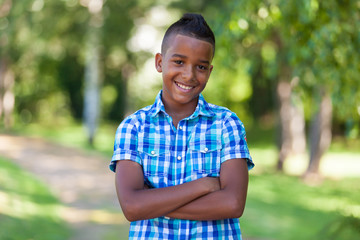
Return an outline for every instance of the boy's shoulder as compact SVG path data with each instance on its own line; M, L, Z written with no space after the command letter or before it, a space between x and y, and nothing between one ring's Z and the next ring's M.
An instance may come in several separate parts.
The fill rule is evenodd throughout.
M140 121L140 122L146 118L152 111L152 105L150 105L145 107L144 107L129 115L122 121L125 122L129 122Z
M211 110L215 115L217 117L224 119L228 118L232 116L233 116L237 117L236 113L232 112L231 110L226 107L218 105L213 104L211 103L207 103L207 104Z
M230 112L232 111L227 108L223 106L218 105L210 103L207 103L209 107L210 107L212 111L217 112L224 112L228 113L226 112Z
M244 126L243 122L240 119L235 112L232 111L226 107L209 103L205 103L209 106L208 107L213 114L213 121L220 122L221 122L224 124L237 125Z

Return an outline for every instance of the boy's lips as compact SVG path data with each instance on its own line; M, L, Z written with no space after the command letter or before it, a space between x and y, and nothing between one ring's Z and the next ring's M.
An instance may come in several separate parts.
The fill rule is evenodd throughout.
M194 88L194 86L191 86L185 85L181 83L175 81L175 84L180 88L184 90L190 90Z

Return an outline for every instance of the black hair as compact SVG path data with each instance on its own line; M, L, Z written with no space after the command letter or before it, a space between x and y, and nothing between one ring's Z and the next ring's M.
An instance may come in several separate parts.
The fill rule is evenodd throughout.
M191 37L208 42L213 46L213 56L215 53L215 37L213 32L205 20L202 15L198 14L190 13L185 13L180 20L174 23L169 27L165 33L162 43L161 51L164 55L168 47L168 40L171 35L176 34L180 34L186 36Z

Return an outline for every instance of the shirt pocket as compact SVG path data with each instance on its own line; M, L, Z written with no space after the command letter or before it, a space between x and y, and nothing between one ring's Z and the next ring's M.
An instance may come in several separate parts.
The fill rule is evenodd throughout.
M197 173L204 174L202 173L211 174L215 176L218 176L220 169L221 151L222 147L221 142L214 140L198 140L194 139L196 140L190 142L187 155L187 159L190 159L191 163L192 170Z
M167 186L168 182L168 171L170 163L170 147L165 145L149 145L138 150L141 158L144 175L144 179L146 183L152 185L150 186L156 188L163 187Z

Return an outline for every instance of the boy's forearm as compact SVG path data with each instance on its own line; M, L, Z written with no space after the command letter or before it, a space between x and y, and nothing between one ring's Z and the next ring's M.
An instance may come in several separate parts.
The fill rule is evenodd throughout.
M158 217L163 216L172 211L210 192L199 184L194 183L196 182L191 182L191 183L179 185L171 187L162 188L154 189L144 189L133 191L132 193L128 193L127 199L128 203L122 203L123 209L128 209L126 216L128 216L130 221L149 219Z
M118 163L116 174L116 189L118 193L118 198L126 218L130 221L140 220L154 218L167 215L169 217L192 220L213 220L240 217L244 208L247 190L248 176L246 161L238 159L229 160L222 164L220 176L221 191L218 178L202 178L194 181L171 187L152 189L144 189L144 181L142 169L139 165L130 161L122 161Z
M125 216L129 221L133 221L154 218L166 215L168 213L196 199L220 188L219 180L214 178L205 178L175 186L163 188L151 189L144 189L144 186L141 167L140 170L136 164L127 161L122 163L121 162L121 167L117 168L116 181L116 188L119 200Z
M246 201L248 181L248 172L246 162L242 159L235 159L225 162L222 166L220 176L221 190L207 194L183 206L166 215L169 217L192 220L214 220L232 218L237 218L242 216Z
M225 190L220 190L201 197L179 208L174 211L167 214L166 217L191 220L215 220L231 218L237 218L241 217L244 209L246 196L240 199L235 197L231 197L231 193Z

